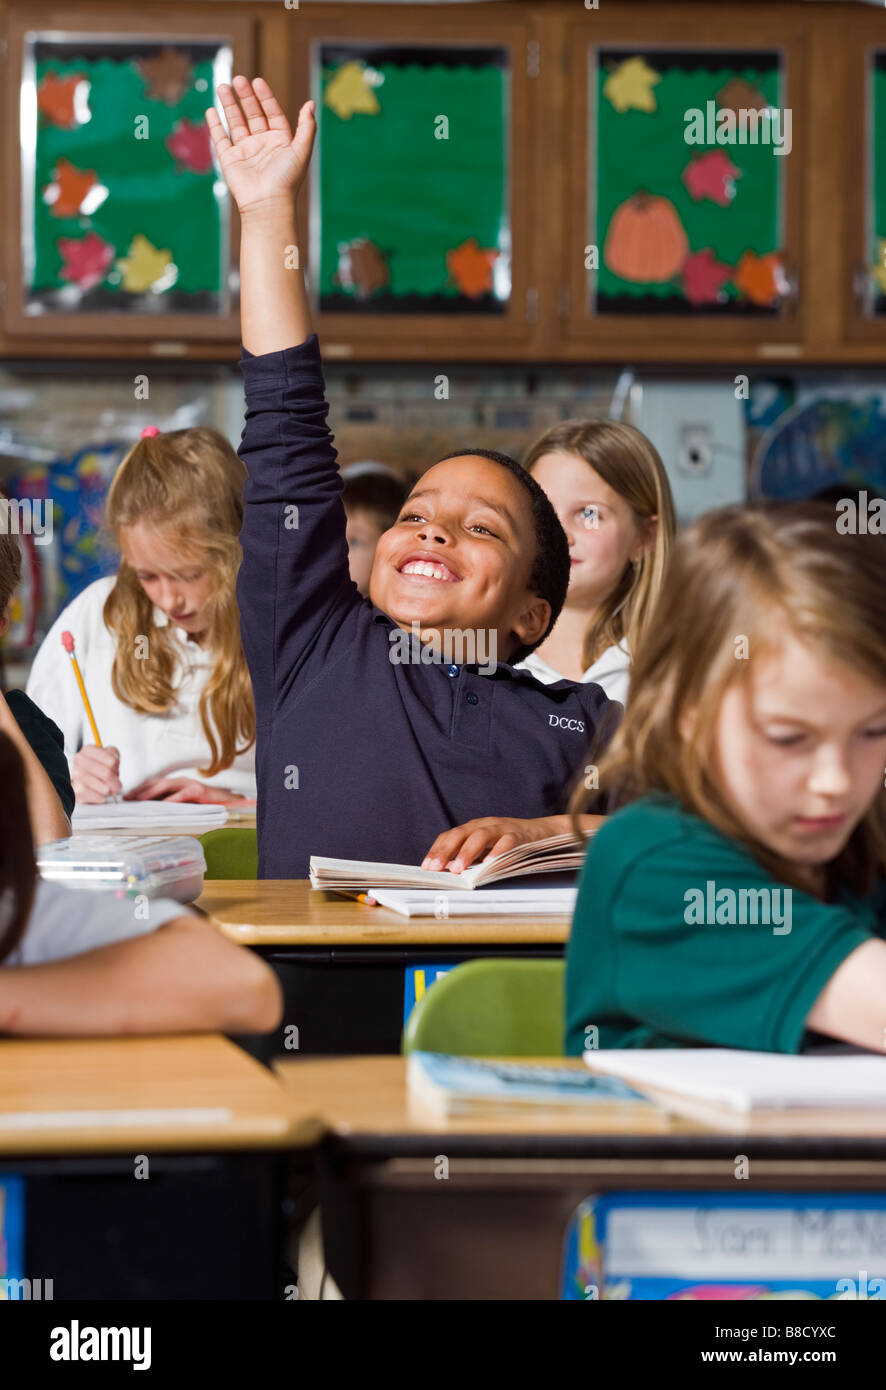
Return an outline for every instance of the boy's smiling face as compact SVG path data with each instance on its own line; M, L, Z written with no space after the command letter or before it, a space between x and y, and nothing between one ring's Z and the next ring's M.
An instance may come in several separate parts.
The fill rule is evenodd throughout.
M373 603L407 631L415 621L425 631L439 635L445 630L496 632L498 659L507 661L518 644L534 644L547 629L551 605L528 588L537 546L529 493L506 467L482 456L466 455L442 461L427 470L404 505L397 523L379 539L368 590Z

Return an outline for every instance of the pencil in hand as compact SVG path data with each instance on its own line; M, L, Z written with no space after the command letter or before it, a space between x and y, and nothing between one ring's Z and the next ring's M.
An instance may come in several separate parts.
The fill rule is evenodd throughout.
M62 645L70 658L88 721L90 725L96 746L101 747L103 746L76 656L74 639L71 631L64 631L61 635ZM108 798L116 803L122 799L119 795Z

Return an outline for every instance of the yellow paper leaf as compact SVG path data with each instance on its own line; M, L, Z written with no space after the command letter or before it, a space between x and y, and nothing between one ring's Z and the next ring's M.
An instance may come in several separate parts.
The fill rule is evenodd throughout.
M123 275L122 288L127 291L136 293L145 292L164 275L172 259L171 251L157 248L141 233L135 235L130 245L128 255L118 259L117 266Z
M350 61L341 67L327 85L324 96L324 104L332 109L341 119L346 120L354 113L374 115L379 113L380 107L372 87L367 80L365 67L357 61Z
M661 80L660 74L646 64L642 57L637 56L625 60L612 71L603 86L603 93L620 115L631 108L653 113L657 108L653 87Z

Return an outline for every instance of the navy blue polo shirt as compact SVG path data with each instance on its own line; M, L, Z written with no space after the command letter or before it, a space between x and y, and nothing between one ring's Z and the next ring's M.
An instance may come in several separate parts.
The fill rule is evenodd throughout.
M402 637L393 621L361 595L349 577L346 524L317 338L313 333L299 346L259 356L243 351L247 415L239 453L248 471L241 541L243 557L237 583L242 638L255 696L260 877L306 877L310 855L419 864L440 832L480 816L536 817L564 810L570 785L587 764L589 742L602 721L610 733L622 711L597 685L562 681L545 687L527 672L500 662L490 674L471 666L392 660L392 636ZM409 635L418 657L421 645Z

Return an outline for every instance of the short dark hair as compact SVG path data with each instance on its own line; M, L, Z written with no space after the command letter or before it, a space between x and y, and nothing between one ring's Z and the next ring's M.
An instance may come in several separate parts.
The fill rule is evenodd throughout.
M568 541L550 499L530 473L512 457L494 450L470 447L453 451L445 455L439 462L459 457L478 456L491 460L510 471L529 495L536 545L536 552L529 579L529 587L551 605L551 617L545 632L533 644L523 645L510 657L510 664L514 664L527 656L546 639L560 614L567 594L571 566Z
M347 513L359 510L368 512L377 519L382 531L389 529L397 520L408 491L406 483L387 471L367 470L349 478L345 470L343 486L342 500Z

